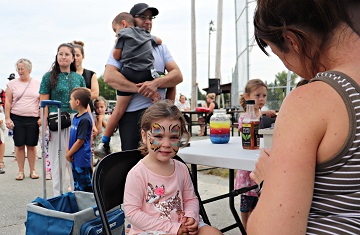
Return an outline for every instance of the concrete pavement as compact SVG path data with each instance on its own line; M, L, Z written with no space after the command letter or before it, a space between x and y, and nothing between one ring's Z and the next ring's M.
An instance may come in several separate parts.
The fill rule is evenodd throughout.
M18 171L17 164L13 157L13 141L7 137L6 142L6 151L4 161L6 166L5 170L5 174L0 175L0 182L1 186L0 195L0 235L4 235L25 234L25 228L24 223L26 220L26 205L39 196L43 198L42 173L42 159L37 160L36 165L36 170L40 176L40 179L34 180L29 177L29 169L27 161L25 164L25 179L21 181L16 181L15 178ZM226 193L228 189L228 180L217 176L209 175L199 172L198 177L199 191L203 200L221 193ZM228 199L223 199L218 202L205 205L206 210L213 226L218 227L223 227L234 221L228 209ZM115 134L112 138L112 145L115 151L120 151L119 135ZM47 195L51 198L52 192L51 180L46 182ZM228 235L237 235L241 233L238 229L235 229L226 233ZM191 141L195 141L201 139L210 137L192 137ZM239 198L235 198L237 203L236 208L239 208ZM40 144L38 147L38 156L41 156ZM193 133L198 133L195 127Z

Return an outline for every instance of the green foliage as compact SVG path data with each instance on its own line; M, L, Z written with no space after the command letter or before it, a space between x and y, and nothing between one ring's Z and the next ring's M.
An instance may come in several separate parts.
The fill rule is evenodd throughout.
M201 89L197 88L198 96L197 95L199 101L200 100L206 100L206 94L203 94L201 91Z
M284 71L280 72L275 75L275 79L273 83L267 84L268 87L267 104L266 106L270 109L276 110L280 110L279 109L286 95L287 75L287 71ZM295 82L298 77L298 75L292 72L291 76L290 87L292 88L296 86Z
M105 83L103 79L103 75L102 75L98 78L99 88L99 95L103 96L106 100L116 100L116 90L112 88L112 87Z

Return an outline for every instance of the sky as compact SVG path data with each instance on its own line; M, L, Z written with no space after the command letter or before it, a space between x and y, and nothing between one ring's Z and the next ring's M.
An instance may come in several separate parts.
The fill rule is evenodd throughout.
M49 71L55 59L57 48L61 43L79 40L84 42L85 57L82 67L95 71L99 77L103 74L106 62L115 41L115 35L111 26L112 19L119 13L128 10L139 1L87 0L8 0L0 2L0 88L6 89L7 79L10 73L15 73L15 64L18 59L23 58L30 59L33 65L32 77L40 80L45 73ZM177 86L177 91L190 98L191 91L191 0L182 1L176 0L148 0L144 2L158 9L160 14L153 21L152 34L160 37L169 49L175 61L180 68L183 75L183 82ZM217 24L217 0L195 0L197 64L197 81L201 89L208 87L208 57L209 35L209 23L212 19ZM236 62L235 27L234 0L223 0L223 29L221 63L221 76L223 84L231 82L231 78ZM276 56L267 57L255 46L251 51L250 62L250 79L257 78L270 82L274 80L275 74L287 69ZM216 32L212 32L210 42L210 77L215 77L215 66Z

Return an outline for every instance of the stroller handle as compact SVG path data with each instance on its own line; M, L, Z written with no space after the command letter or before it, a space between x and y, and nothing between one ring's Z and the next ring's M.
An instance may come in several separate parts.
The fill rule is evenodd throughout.
M60 101L54 100L42 100L40 103L40 107L43 108L46 106L51 105L59 107L57 108L61 108L61 106L62 106Z

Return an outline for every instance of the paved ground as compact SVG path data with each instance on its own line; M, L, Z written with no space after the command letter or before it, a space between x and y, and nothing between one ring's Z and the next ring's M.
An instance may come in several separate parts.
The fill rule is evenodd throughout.
M6 167L6 173L0 176L1 187L0 194L0 200L1 204L0 209L0 235L21 235L25 234L25 228L24 223L26 220L26 205L39 196L42 197L43 195L42 179L35 180L29 179L29 171L28 164L26 163L25 172L26 178L22 181L16 181L15 178L18 170L17 165L12 156L13 144L11 139L7 139L6 144L6 151L4 160ZM199 191L203 200L213 196L227 192L228 180L217 176L200 174L198 174ZM229 223L233 223L233 219L228 210L228 200L224 199L222 200L211 204L205 205L208 214L213 226L217 227L221 227L229 225ZM120 150L119 137L120 136L116 135L112 138L112 145L115 150ZM36 165L36 170L42 178L42 159L38 159ZM52 191L51 181L46 181L47 194L50 198ZM241 232L237 229L224 233L228 235L237 235ZM207 138L209 137L193 137L190 141L195 141L199 139ZM40 145L39 147L38 156L41 156ZM198 129L194 128L194 133L198 133ZM239 200L237 197L237 209Z

